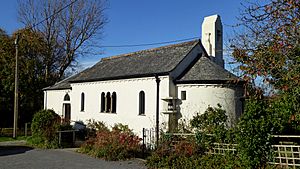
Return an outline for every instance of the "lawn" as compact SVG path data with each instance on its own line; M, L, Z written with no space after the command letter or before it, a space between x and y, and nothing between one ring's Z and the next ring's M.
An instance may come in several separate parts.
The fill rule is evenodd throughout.
M20 136L15 139L14 139L11 137L4 136L0 136L0 142L9 141L23 140L26 140L26 137L24 136Z

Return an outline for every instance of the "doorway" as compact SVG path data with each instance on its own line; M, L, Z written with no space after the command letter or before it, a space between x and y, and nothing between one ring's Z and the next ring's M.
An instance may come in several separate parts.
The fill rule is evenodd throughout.
M70 103L66 103L65 105L64 103L64 122L66 123L70 123L71 117L71 104Z

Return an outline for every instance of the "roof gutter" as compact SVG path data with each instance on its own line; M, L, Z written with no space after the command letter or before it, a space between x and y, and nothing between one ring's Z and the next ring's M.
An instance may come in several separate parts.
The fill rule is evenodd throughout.
M137 75L120 76L104 78L87 79L85 80L71 80L68 82L73 83L90 82L100 81L117 80L125 79L140 78L148 77L159 76L169 75L170 72L162 72L160 73L152 73Z

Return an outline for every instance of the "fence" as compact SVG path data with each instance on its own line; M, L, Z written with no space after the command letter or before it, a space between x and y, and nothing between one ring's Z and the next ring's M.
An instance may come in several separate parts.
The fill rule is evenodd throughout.
M206 154L219 154L224 155L228 153L231 153L236 154L237 148L236 150L237 144L233 144L217 143L213 143L213 144L212 148L207 151Z
M77 130L65 130L63 131L57 131L58 135L58 140L59 146L66 147L70 146L74 146L75 145L76 133L77 132L79 131Z
M297 168L295 167L300 167L300 147L299 142L300 136L292 135L274 135L273 138L275 139L282 140L277 142L279 143L277 144L272 145L272 147L274 151L274 160L271 162L268 163L282 166Z
M293 168L300 167L300 136L278 135L273 135L274 141L275 139L276 144L272 145L273 150L274 154L272 162L267 162L270 164L278 165L282 167L291 167ZM237 144L214 143L213 143L213 146L205 153L208 154L215 154L224 155L228 153L231 153L236 154L237 152ZM143 129L143 142L144 144L144 139L150 139L149 143L153 143L154 144L148 144L147 140L145 140L145 145L154 145L155 141L155 131L154 129L152 142L151 141L151 133L149 130ZM193 136L196 134L192 133L167 133L166 135L176 136L180 136L184 137L189 136ZM150 137L150 138L149 138L148 133L149 131ZM152 146L151 148L155 148L156 147Z
M31 124L29 123L25 123L25 125L23 126L19 126L22 127L18 129L17 132L17 136L23 136L28 137L26 136L31 136ZM0 136L11 137L12 137L13 133L13 128L0 128Z

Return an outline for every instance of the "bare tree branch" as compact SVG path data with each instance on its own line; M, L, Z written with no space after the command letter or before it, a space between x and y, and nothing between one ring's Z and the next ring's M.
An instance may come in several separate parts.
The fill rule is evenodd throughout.
M62 78L66 70L67 69L73 66L79 56L83 54L85 50L91 47L91 43L87 43L90 41L97 38L99 40L101 39L104 27L107 22L107 18L104 13L106 8L106 0L78 0L74 3L73 3L64 10L60 11L61 8L67 4L69 4L74 1L68 0L19 0L19 20L27 27L34 29L34 30L42 33L47 43L47 53L44 58L44 63L46 66L45 79L51 78L55 78L56 81ZM31 26L46 18L46 21L34 27Z

